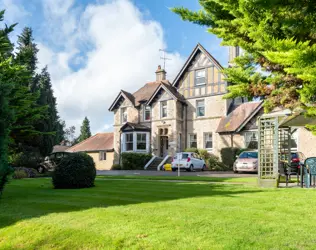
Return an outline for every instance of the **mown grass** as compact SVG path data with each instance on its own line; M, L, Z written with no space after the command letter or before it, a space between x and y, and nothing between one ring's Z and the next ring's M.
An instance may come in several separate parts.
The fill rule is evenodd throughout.
M156 180L172 180L193 181L214 182L221 182L240 183L257 183L257 178L254 174L254 177L216 177L194 176L156 176L134 175L101 175L103 176L99 176L96 178L103 179L129 179Z
M8 185L0 202L0 249L315 249L316 236L314 229L316 199L316 189L260 189L252 186L213 184L205 182L175 182L105 179L96 181L96 188L73 190L53 190L50 179L25 179L13 181Z

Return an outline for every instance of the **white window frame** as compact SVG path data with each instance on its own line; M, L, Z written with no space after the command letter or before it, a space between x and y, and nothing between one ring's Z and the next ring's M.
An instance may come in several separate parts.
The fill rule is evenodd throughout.
M204 148L209 151L212 151L214 147L213 133L211 132L208 132L204 133ZM210 141L212 145L211 149L210 147L206 147L206 145L208 141ZM211 139L209 140L206 139L206 138L209 134Z
M127 108L125 107L126 108L121 108L120 112L121 110L121 124L123 124L127 122ZM126 112L126 121L124 121L124 115Z
M191 148L197 148L197 135L196 133L191 133L193 134L189 134L189 138L188 143L189 143L188 147ZM195 142L196 143L196 147L192 147L191 144L193 142ZM195 136L195 140L191 141L191 136Z
M195 84L196 86L205 85L206 83L206 69L199 69L195 71ZM204 82L200 83L198 83L198 79L201 79L204 78ZM204 72L204 76L199 76L199 72Z
M107 159L106 151L99 151L99 160L102 161L106 161Z
M144 121L151 121L151 106L145 105L144 106ZM149 110L149 114L150 118L148 119L146 119L146 112L148 112Z
M160 104L160 114L161 118L167 118L168 116L168 106L167 101L161 101ZM165 107L166 111L166 115L165 117L163 111Z
M133 152L134 150L134 133L124 133L125 138L124 143L125 152ZM132 144L132 148L131 150L127 150L127 143L131 143ZM132 139L131 141L127 141L127 135L132 135Z
M203 99L199 99L201 100L197 100L196 103L196 117L205 117L205 110L206 112L205 107L205 100ZM199 108L203 108L204 110L204 115L199 115ZM199 105L199 103L200 103L203 102L203 106Z
M141 151L146 152L148 147L147 142L147 133L145 133L137 132L136 135L136 143L135 148L136 146L136 151ZM145 135L145 140L141 140L142 143L145 143L145 149L138 149L138 135L143 136L141 135Z

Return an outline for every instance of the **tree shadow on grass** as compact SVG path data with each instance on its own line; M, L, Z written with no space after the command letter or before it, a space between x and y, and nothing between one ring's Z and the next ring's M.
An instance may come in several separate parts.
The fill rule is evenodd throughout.
M39 217L52 213L59 213L77 211L101 207L121 206L133 204L159 202L192 198L219 196L229 198L248 193L254 193L261 192L260 189L251 188L235 185L230 185L189 182L173 182L153 181L131 180L97 180L95 187L87 189L67 189L63 190L57 189L53 189L50 179L26 179L22 180L14 180L7 186L0 202L0 228L8 226L22 220Z

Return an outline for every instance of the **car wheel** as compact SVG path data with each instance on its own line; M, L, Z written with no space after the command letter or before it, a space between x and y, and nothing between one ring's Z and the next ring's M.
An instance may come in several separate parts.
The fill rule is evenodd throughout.
M201 171L205 171L206 169L206 165L204 164L201 170Z
M234 173L238 173L237 169L235 167L233 170Z

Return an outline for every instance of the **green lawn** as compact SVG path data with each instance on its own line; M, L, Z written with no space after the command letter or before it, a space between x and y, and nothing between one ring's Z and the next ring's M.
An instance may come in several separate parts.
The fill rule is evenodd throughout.
M235 249L315 249L316 239L315 227L316 215L316 190L296 189L260 189L252 186L213 184L205 182L174 182L130 180L97 179L95 188L76 190L53 190L50 179L26 179L12 181L7 187L0 203L0 249Z
M240 183L250 183L254 184L257 183L257 177L215 177L195 176L179 176L181 177L175 176L152 176L132 175L121 175L117 176L113 175L102 175L104 176L99 176L96 178L103 179L133 179L154 180L175 180L194 181L219 182Z

